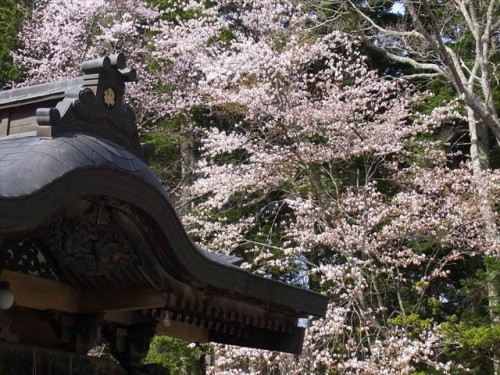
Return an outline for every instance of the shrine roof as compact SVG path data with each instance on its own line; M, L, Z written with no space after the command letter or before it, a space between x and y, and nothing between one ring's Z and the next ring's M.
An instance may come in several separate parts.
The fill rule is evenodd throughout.
M172 312L178 319L196 326L205 333L208 340L297 353L301 351L304 329L298 326L298 320L309 315L325 316L328 301L327 297L309 290L253 274L236 266L240 259L232 255L212 253L202 250L189 238L163 186L147 165L138 137L133 110L123 100L125 82L135 79L135 72L124 68L124 58L116 55L84 63L85 76L63 81L12 90L0 94L0 136L3 126L4 136L0 137L0 254L9 250L12 243L28 240L40 247L56 280L88 293L97 293L111 286L117 290L134 287L149 288L174 295L175 302L159 304L157 308ZM67 311L88 311L79 305ZM247 332L243 338L233 332Z
M232 256L210 255L200 249L190 241L163 187L154 174L143 161L123 147L106 140L83 134L68 133L54 138L41 138L33 135L24 137L5 137L0 140L0 208L1 212L0 235L20 226L25 231L30 227L35 228L59 209L81 196L100 194L122 199L137 206L153 204L163 208L156 220L163 224L168 224L172 237L170 246L179 260L192 276L205 286L212 286L251 297L265 300L294 310L303 314L324 315L326 297L282 282L261 277L236 267L227 261ZM148 190L154 191L154 196L140 194ZM50 186L52 199L45 193Z

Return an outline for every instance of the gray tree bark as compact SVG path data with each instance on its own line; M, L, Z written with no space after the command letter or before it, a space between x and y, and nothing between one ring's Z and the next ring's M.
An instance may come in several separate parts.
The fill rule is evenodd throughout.
M498 240L500 236L496 227L494 210L488 193L482 172L489 168L489 151L490 149L488 129L483 123L477 121L473 111L469 109L468 113L469 121L469 127L471 138L471 156L475 177L475 181L479 197L480 208L484 223L487 240L491 241ZM486 283L491 323L496 325L500 324L500 276L495 268L490 266L488 261L485 261L487 278ZM492 358L494 367L494 375L500 374L500 347L493 348L493 354ZM498 257L488 259L494 263L499 261Z

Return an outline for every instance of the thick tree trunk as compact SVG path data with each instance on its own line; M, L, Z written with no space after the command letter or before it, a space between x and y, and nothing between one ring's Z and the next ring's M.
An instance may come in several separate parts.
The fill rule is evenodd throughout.
M490 166L489 160L490 148L489 135L487 126L483 122L478 121L473 110L469 106L468 111L469 130L471 139L471 155L474 171L478 176L481 171L489 168Z
M181 185L179 189L180 195L178 201L179 203L176 208L181 216L187 213L192 209L191 205L188 201L187 195L188 188L192 181L193 177L193 173L196 162L195 149L196 143L193 125L189 118L181 125L180 138L181 168Z
M487 181L483 181L482 171L489 168L489 154L490 150L489 135L487 126L481 122L477 121L473 111L469 108L468 112L469 126L471 141L471 155L476 186L479 196L480 208L485 227L485 235L488 241L493 241L500 236L496 227L495 217L491 201L488 192ZM500 324L500 284L499 280L500 276L495 267L491 267L490 262L494 263L499 261L498 256L494 256L486 260L487 286L490 319L492 324ZM494 365L494 375L500 375L500 347L495 347L492 358Z

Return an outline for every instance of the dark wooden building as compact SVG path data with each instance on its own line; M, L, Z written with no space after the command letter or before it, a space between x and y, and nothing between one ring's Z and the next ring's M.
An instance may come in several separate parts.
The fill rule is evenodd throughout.
M129 369L137 365L145 354L153 334L164 334L197 342L215 342L294 353L301 353L304 331L298 320L311 316L324 316L328 298L307 290L255 275L237 267L233 258L201 250L189 239L163 187L148 167L138 138L134 112L123 100L125 83L136 79L135 70L126 68L124 55L120 54L84 62L81 77L0 92L0 289L0 342L26 346L55 348L72 353L84 353L102 341L109 344L113 356ZM9 308L9 292L14 296L13 306Z

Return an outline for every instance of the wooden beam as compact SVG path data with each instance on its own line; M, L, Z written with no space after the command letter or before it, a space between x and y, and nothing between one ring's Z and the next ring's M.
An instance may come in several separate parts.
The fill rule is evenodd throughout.
M136 322L137 311L107 311L104 315L104 321L109 322L118 323L124 325L131 325Z
M106 321L132 325L134 317L133 310L148 308L163 307L167 305L169 300L169 294L152 288L133 288L94 292L83 292L79 289L58 281L42 278L37 276L20 273L4 269L0 274L0 281L8 281L15 298L15 306L23 307L38 310L55 310L70 313L81 313L104 312ZM158 334L171 336L193 342L208 342L209 330L203 327L199 327L181 322L172 321L168 327L161 321L157 326Z
M78 313L79 309L81 292L76 288L58 281L42 278L37 276L20 273L8 270L3 270L0 274L0 281L5 281L9 282L10 288L14 295L15 305L40 310L52 309L70 313Z
M135 288L119 289L97 292L87 292L82 295L80 303L80 312L86 313L95 312L121 310L134 310L147 308L164 307L168 300L168 293L151 288L145 287L140 288Z
M126 311L159 307L164 307L168 301L168 293L150 287L116 289L96 292L83 292L79 289L58 281L3 269L0 274L0 281L9 281L10 289L14 295L16 306L25 307L38 310L46 310L50 309L70 313L84 313L118 311Z
M169 326L166 326L163 322L159 322L156 328L156 333L159 335L164 335L181 339L191 342L208 343L209 341L209 330L203 327L199 327L189 324L175 321L171 321Z

